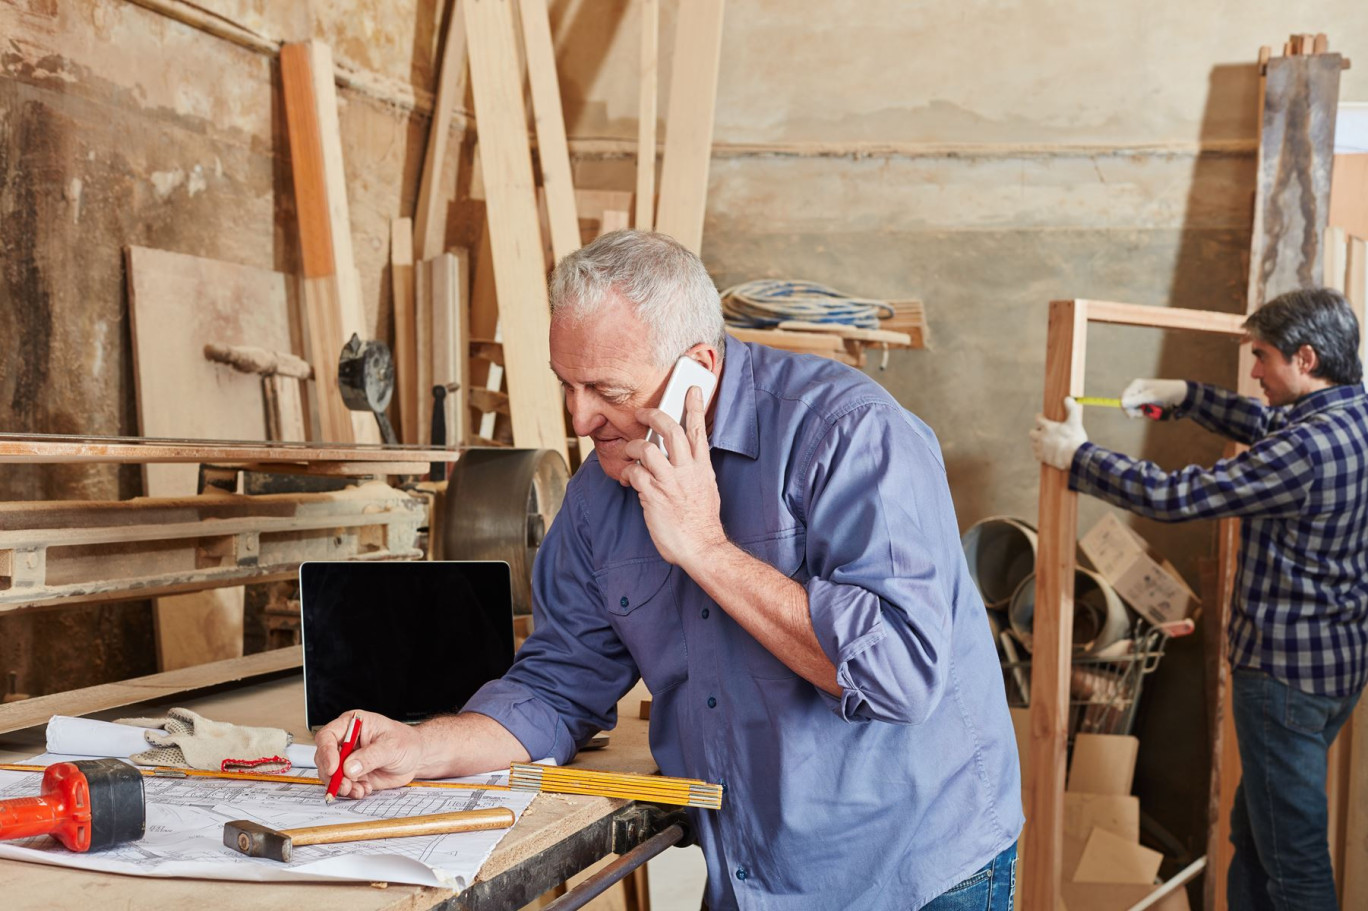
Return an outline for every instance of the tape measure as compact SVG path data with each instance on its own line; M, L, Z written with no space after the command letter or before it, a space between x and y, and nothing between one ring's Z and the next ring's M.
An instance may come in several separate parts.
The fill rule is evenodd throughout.
M1078 404L1086 406L1122 408L1121 398L1113 398L1080 396L1074 399ZM1156 403L1146 403L1138 406L1141 413L1152 420L1160 420L1165 416L1166 408Z

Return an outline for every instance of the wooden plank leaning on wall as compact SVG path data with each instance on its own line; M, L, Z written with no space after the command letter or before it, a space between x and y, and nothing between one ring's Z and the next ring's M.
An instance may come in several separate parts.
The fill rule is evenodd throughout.
M309 360L314 367L316 396L322 435L327 442L378 442L378 433L371 415L347 411L338 390L336 369L339 352L353 333L367 337L352 245L331 50L325 43L315 40L281 46L280 58L304 279L303 296Z
M697 254L701 249L713 132L725 0L692 0L679 8L671 74L669 106L661 175L659 204L655 225L656 230L670 235Z
M488 227L500 313L500 323L514 442L516 446L552 449L567 457L563 405L556 377L549 370L549 317L547 292L542 266L540 233L513 23L508 5L492 0L462 0L467 29L472 88L480 131L481 160L487 201Z

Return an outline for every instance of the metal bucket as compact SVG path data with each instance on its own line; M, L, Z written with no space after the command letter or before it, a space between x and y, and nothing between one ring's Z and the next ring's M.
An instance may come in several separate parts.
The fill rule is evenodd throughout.
M1075 569L1074 590L1073 649L1076 654L1094 655L1126 637L1130 629L1130 620L1122 599L1102 577L1093 571L1079 567ZM1035 603L1035 574L1033 573L1021 582L1011 599L1008 613L1013 632L1028 649L1032 649L1032 634Z
M990 517L975 523L962 536L962 545L971 575L987 607L1005 611L1022 581L1034 573L1037 544L1037 536L1034 526L1022 520L1008 517Z

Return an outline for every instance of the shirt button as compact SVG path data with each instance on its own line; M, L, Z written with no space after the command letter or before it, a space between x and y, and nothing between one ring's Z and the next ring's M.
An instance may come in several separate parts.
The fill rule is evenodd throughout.
M746 868L740 866L736 871L736 876L739 881L744 881L748 878L749 874Z
M701 610L701 617L706 620L709 616L710 613L709 608L705 607Z
M710 695L707 700L707 704L709 708L715 708L717 704L716 698Z
M626 596L620 597L620 606L624 608L629 607L629 600Z

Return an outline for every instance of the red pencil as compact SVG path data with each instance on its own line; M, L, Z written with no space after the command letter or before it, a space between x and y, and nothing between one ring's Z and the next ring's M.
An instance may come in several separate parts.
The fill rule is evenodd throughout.
M325 794L325 803L330 803L335 800L340 784L343 778L343 768L346 760L359 742L359 738L361 722L359 715L354 713L348 726L348 730L343 741L339 747L339 764L331 778Z

